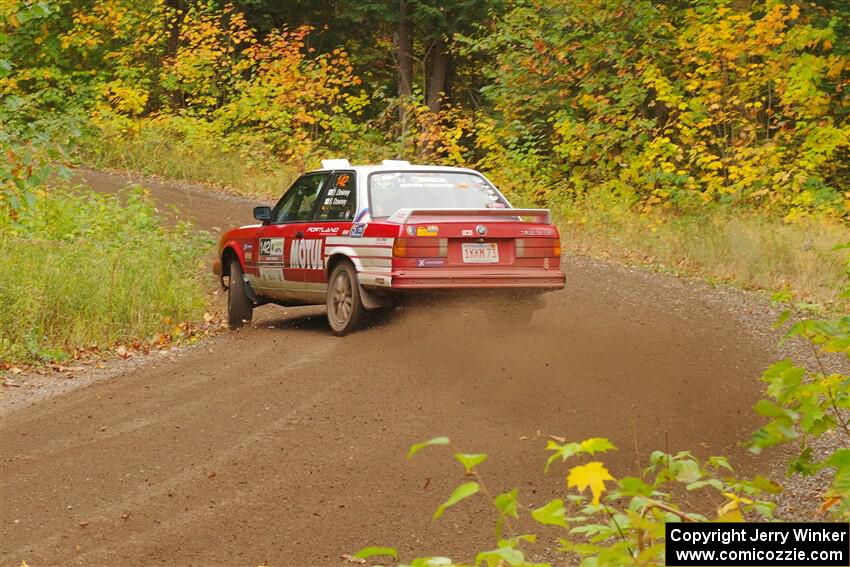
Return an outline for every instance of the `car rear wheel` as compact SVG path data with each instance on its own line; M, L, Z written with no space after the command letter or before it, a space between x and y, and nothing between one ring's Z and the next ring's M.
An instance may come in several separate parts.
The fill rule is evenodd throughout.
M329 280L327 295L327 316L329 324L333 333L339 336L345 335L357 328L363 322L365 311L360 295L359 286L354 267L351 263L344 261L334 267Z
M248 296L246 292L242 268L238 260L233 260L230 265L230 280L228 288L228 321L230 329L235 329L243 326L252 320L253 308L253 302Z

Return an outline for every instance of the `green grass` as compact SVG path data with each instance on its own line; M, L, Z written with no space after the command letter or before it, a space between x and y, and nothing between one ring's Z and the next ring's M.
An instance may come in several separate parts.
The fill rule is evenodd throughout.
M168 121L149 121L137 131L127 132L106 124L94 138L89 137L82 139L81 154L83 161L95 168L125 170L177 180L197 182L223 188L233 193L249 196L279 196L302 172L304 168L280 162L267 153L261 145L232 145L222 142L215 132L206 131L205 122L172 116Z
M750 210L735 210L720 206L707 207L702 211L680 214L658 212L646 215L636 213L631 207L599 197L557 208L565 249L576 253L608 258L621 263L647 265L659 270L703 278L711 282L730 284L746 289L770 292L788 288L801 299L820 304L829 312L845 312L850 310L850 302L839 297L850 281L846 250L836 250L836 246L850 241L850 231L845 224L819 219L809 219L790 223Z
M0 224L0 337L0 360L8 363L62 360L78 349L106 349L173 329L174 323L202 320L208 299L201 277L202 261L211 243L209 236L184 224L172 227L163 227L153 205L139 188L119 196L104 196L83 188L50 187L47 191L35 192L33 206L23 215L5 216Z

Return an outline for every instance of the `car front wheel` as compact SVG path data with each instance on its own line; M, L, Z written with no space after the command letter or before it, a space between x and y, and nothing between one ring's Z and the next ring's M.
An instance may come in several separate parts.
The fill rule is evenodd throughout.
M228 321L230 329L235 329L243 326L251 321L253 312L253 302L248 296L246 292L242 269L238 260L233 260L230 265L230 279L228 289Z
M355 329L362 323L365 313L365 309L361 300L359 286L354 267L351 263L344 261L334 267L330 275L327 296L327 316L332 332L339 336L345 335Z

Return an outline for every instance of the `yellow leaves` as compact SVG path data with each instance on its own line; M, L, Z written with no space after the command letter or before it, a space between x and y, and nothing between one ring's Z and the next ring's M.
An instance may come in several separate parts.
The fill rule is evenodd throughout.
M129 115L134 116L142 113L146 106L149 95L147 91L140 87L124 84L121 80L116 80L106 85L104 89L104 95L114 107L121 112Z
M589 487L593 497L592 501L594 505L598 504L601 496L605 489L605 480L615 480L601 462L594 461L586 464L574 467L570 470L567 480L567 484L568 488L575 487L582 492Z
M800 11L799 5L797 4L792 4L790 8L790 11L787 17L788 20L795 20L799 17Z
M717 521L724 522L744 522L745 520L741 511L741 504L753 504L753 500L744 497L740 497L733 493L726 492L722 493L727 497L728 501L718 508L717 515Z

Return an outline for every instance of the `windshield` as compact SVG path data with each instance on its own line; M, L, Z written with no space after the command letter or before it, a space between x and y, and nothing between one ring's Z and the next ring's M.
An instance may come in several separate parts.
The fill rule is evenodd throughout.
M459 208L463 209L506 208L508 204L490 183L480 176L472 173L454 172L405 172L397 171L370 174L369 189L372 217L387 217L402 208Z

